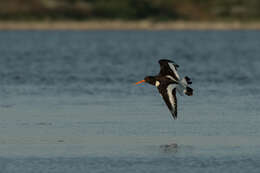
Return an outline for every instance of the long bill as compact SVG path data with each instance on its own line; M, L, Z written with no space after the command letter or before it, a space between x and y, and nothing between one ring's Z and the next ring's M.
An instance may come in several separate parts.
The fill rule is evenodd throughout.
M139 81L135 83L136 85L142 83L146 81L144 80L140 80L142 81Z

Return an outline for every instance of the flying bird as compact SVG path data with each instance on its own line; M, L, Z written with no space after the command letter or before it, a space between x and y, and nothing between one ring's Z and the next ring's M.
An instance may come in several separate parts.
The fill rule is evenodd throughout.
M193 89L189 87L192 82L190 78L186 76L185 77L181 79L178 73L177 74L177 69L179 66L173 61L165 59L160 59L162 60L159 60L160 67L160 71L158 75L154 76L147 76L142 80L134 84L139 84L145 82L152 85L156 86L158 90L170 111L174 119L177 119L177 104L176 91L181 95L183 96L184 94L190 96L194 95L193 94Z

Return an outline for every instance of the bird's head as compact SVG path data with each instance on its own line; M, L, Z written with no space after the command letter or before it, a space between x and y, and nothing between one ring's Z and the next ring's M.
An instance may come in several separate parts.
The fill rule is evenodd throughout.
M156 81L155 77L151 76L147 76L144 78L145 79L135 83L136 85L144 82L148 83L152 85L155 85Z

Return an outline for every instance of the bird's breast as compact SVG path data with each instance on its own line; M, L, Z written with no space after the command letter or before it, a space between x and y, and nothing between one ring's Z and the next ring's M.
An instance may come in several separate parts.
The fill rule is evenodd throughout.
M156 87L159 87L160 83L159 81L156 81L155 84Z

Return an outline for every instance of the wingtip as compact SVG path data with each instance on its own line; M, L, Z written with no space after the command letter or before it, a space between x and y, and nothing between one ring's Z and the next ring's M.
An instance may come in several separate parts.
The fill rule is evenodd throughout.
M161 63L163 62L167 62L176 63L174 61L166 59L161 59L157 62Z
M173 119L176 120L177 118L177 113L175 112L171 112Z
M167 59L161 59L157 62L161 65L165 63L171 63L177 68L179 68L179 65L174 62L174 61Z

